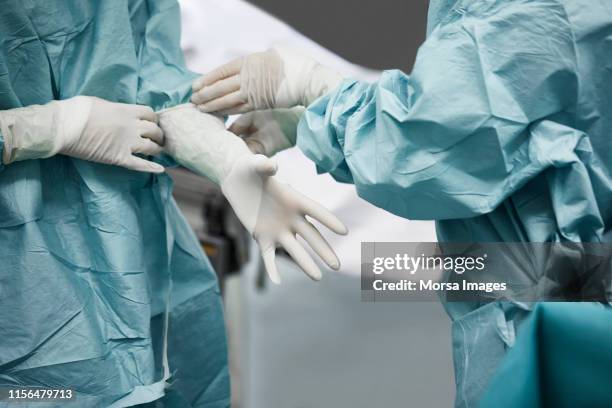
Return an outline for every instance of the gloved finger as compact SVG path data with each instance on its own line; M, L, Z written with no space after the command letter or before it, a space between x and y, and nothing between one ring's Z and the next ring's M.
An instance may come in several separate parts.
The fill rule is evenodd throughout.
M309 222L304 219L300 219L296 223L294 227L295 232L301 236L319 256L329 267L335 270L338 270L340 266L340 261L336 254L330 245L316 228Z
M255 110L251 104L247 102L241 105L225 110L218 111L218 114L225 115L229 115L242 114L254 111Z
M140 136L150 139L161 146L163 146L164 142L164 135L162 129L155 123L144 120L140 120L138 125L140 130Z
M229 94L239 90L241 83L241 79L239 75L236 75L231 77L221 80L211 85L203 87L198 91L192 94L191 98L191 102L195 104L202 104Z
M219 67L200 77L193 82L192 87L193 91L196 92L202 88L206 86L210 85L220 80L230 77L239 73L241 69L243 64L244 58L239 58Z
M296 196L296 200L299 204L301 209L304 214L313 218L320 222L335 233L342 235L347 235L348 230L344 224L332 213L320 204L313 200L294 190L293 192Z
M162 152L163 148L158 144L149 139L140 137L136 142L132 149L132 153L137 153L152 156L158 155Z
M253 125L254 117L254 112L250 112L239 116L232 124L227 130L239 136L242 135L248 135L252 133L256 130Z
M142 120L152 122L156 124L158 123L158 117L157 113L153 111L151 107L143 105L130 105L136 117Z
M164 167L156 163L140 158L136 156L132 155L126 162L121 165L127 168L133 170L144 172L157 173L162 173L165 171Z
M279 240L279 242L285 249L300 268L312 279L316 281L320 280L322 276L321 271L305 249L300 244L293 235L288 233L282 235Z
M211 113L221 111L229 111L233 112L233 108L243 105L247 102L245 97L240 90L213 100L206 103L197 105L197 108L201 111L207 113Z
M253 159L252 164L256 172L261 176L268 177L272 176L276 173L278 169L278 165L275 160L273 160L265 156L260 154L256 154Z
M265 268L272 282L276 284L280 284L281 280L276 266L275 257L275 246L272 244L267 244L265 245L260 242L257 243L260 247Z

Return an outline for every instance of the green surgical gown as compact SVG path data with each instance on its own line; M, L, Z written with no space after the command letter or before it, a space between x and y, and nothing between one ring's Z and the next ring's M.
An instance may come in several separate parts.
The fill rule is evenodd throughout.
M419 50L410 76L396 70L384 72L376 84L345 80L338 88L310 105L299 125L298 145L322 172L328 172L339 181L354 183L359 195L373 204L408 219L436 220L438 240L448 242L612 242L612 3L605 0L435 0L430 6L427 39ZM515 340L520 323L534 306L517 302L449 303L445 305L453 322L453 340L458 407L475 407L492 373ZM506 267L506 273L551 276L546 270L526 270L519 264Z
M196 238L171 196L172 180L166 175L151 175L58 155L48 159L17 162L0 168L0 387L33 386L74 389L77 407L128 406L162 398L163 406L223 408L229 405L229 385L226 344L222 307L216 277ZM193 74L186 70L180 48L180 14L176 0L24 0L3 2L0 11L0 109L9 109L82 95L97 96L111 101L149 105L156 110L188 101ZM56 402L38 406L67 406L71 404Z

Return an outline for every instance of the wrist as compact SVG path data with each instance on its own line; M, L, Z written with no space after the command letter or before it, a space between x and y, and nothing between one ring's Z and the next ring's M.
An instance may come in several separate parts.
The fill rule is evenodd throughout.
M305 111L304 106L298 106L290 109L282 109L272 110L271 114L274 121L278 126L280 131L284 137L288 145L283 148L287 148L295 146L297 137L297 129L299 122Z
M0 112L0 130L4 138L4 146L2 159L4 164L8 164L16 161L46 157L53 147L53 136L56 111L56 107L51 103L46 105L34 105L22 108L16 108Z
M278 56L282 62L283 68L283 78L278 89L275 108L290 108L296 106L306 106L311 92L310 88L313 81L314 76L317 72L320 65L317 61L292 48L281 46L271 48Z
M4 138L4 145L2 161L6 164L22 160L48 158L58 153L79 138L85 126L91 107L91 102L88 97L76 97L67 100L50 102L44 105L32 105L27 107L8 110L0 112L0 130Z
M310 74L308 84L304 91L304 95L303 106L307 107L319 98L329 93L339 86L343 82L343 77L334 70L318 63L317 65Z
M227 181L229 176L242 161L253 155L244 140L229 131L223 131L222 137L225 143L224 154L224 160L219 163L220 164L216 170L216 182L220 187Z
M225 129L223 120L216 116L200 112L191 104L185 104L158 112L159 118L159 124L165 134L165 151L169 154L181 165L196 173L209 179L218 185L222 183L240 157L251 153L243 140Z
M62 153L78 143L84 131L93 106L93 98L86 96L77 96L68 99L54 102L56 111L57 120L57 124L54 141L54 150L52 154Z
M56 102L51 102L45 105L33 105L21 108L12 109L0 112L0 130L4 138L3 163L8 164L17 161L49 157L53 155L56 136L58 107Z
M270 160L260 155L255 155L249 152L246 154L235 157L223 179L221 180L220 185L221 190L245 228L252 233L255 229L261 206L264 195L264 182L262 178L262 168L257 164L262 164L262 160ZM276 168L267 170L269 175L276 171ZM265 164L270 166L270 161Z

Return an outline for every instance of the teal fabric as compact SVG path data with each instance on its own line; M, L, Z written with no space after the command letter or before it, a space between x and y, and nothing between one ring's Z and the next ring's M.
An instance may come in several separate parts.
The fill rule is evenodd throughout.
M419 50L412 74L386 70L376 84L346 80L335 90L311 104L299 125L297 144L317 165L320 172L328 172L339 181L354 183L359 195L373 204L405 218L436 220L438 240L448 242L610 242L612 238L612 137L612 6L609 2L580 0L437 0L430 5L428 37ZM446 307L452 320L458 407L476 405L491 375L509 347L513 345L521 323L534 305L511 302L507 303L446 303ZM531 273L518 264L509 266L506 273ZM537 270L535 276L552 275Z
M61 156L13 163L0 170L0 386L38 386L75 389L78 407L96 407L148 402L164 384L163 357L166 309L168 318L167 344L170 376L168 393L159 406L204 407L225 407L229 405L229 382L222 305L216 277L196 238L171 196L172 180L166 175L151 175ZM173 0L123 0L105 1L30 0L5 3L0 9L0 109L9 109L82 95L98 96L112 101L150 105L156 110L188 101L193 74L185 68L179 45L180 19L178 4Z
M612 405L612 321L612 309L599 304L588 304L553 303L538 305L526 323L522 334L492 380L480 404L482 408L505 408L542 407L573 408L577 407L606 408Z

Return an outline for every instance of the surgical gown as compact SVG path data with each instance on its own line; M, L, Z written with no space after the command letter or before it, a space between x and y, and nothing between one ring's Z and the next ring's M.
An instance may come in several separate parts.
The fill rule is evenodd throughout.
M73 389L76 407L128 406L157 400L158 406L223 408L229 405L229 385L225 335L222 308L216 277L196 238L171 196L172 182L169 176L146 174L58 155L48 159L17 162L0 168L0 387L34 386ZM0 10L0 109L10 109L88 94L112 101L148 105L157 110L188 101L193 74L186 70L179 45L180 19L178 4L173 0L129 0L97 1L65 0L4 1ZM36 406L68 406L72 403L57 401Z
M612 4L608 1L574 0L436 0L430 6L427 38L418 52L412 74L386 70L376 84L345 80L338 88L311 104L299 125L298 145L317 165L320 172L330 172L338 181L354 183L360 197L397 215L411 219L437 220L437 235L441 242L610 242L612 218ZM475 407L489 379L509 347L513 346L520 323L528 314L533 305L517 302L447 303L446 308L453 321L453 342L457 389L457 407ZM509 265L506 273L525 274L519 265ZM533 272L540 276L552 275L542 271Z
M544 407L567 408L585 407L592 408L606 408L612 406L612 346L612 308L600 304L586 303L541 303L535 309L525 324L523 332L491 381L480 404L480 408L503 408Z

